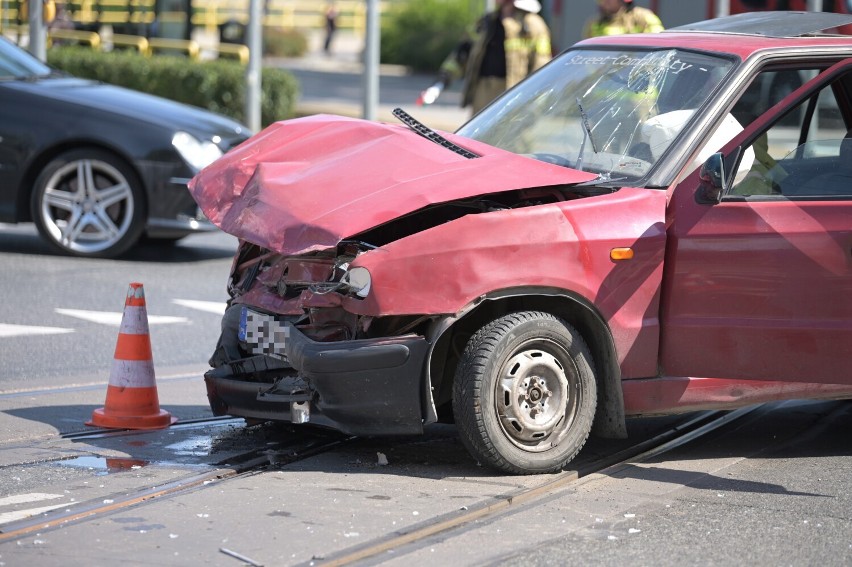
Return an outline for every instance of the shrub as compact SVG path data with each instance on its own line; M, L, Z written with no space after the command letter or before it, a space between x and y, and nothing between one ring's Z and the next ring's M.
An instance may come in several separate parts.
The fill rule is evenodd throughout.
M219 113L244 122L245 78L245 67L237 62L220 60L205 62L197 62L175 56L162 56L146 57L133 52L103 52L82 47L68 47L50 48L47 58L49 65L78 77L96 80L152 94ZM263 125L292 117L298 93L297 80L285 70L264 68L262 72L261 120Z
M457 45L467 30L471 28L480 13L472 11L471 4L468 0L410 0L394 4L383 23L381 43L381 62L406 65L419 71L436 72L445 58Z
M272 28L264 30L263 39L263 51L264 55L276 57L301 57L306 53L308 46L308 42L306 36L299 31L294 29Z

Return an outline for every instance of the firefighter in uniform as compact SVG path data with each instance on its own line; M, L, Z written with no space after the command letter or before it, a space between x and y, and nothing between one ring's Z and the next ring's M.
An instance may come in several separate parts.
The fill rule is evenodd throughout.
M472 39L461 43L441 65L441 81L447 86L452 80L464 77L461 107L471 106L474 114L478 112L503 92L549 61L552 55L549 27L537 13L542 9L538 0L498 0L497 9L483 16L478 22Z
M634 5L633 0L598 0L599 15L586 22L583 31L583 38L601 36L640 33L654 33L661 32L664 28L660 19L654 12L648 9Z

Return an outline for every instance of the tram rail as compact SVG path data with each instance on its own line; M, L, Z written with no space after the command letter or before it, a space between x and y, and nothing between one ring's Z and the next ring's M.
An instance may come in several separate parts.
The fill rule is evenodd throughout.
M75 504L72 509L52 511L42 515L0 525L0 543L20 538L35 532L42 532L78 522L88 520L163 498L205 488L212 484L218 485L223 481L258 474L272 465L282 466L328 451L354 438L347 438L337 435L332 435L326 438L307 435L297 437L272 449L267 447L254 449L228 459L228 464L190 475L171 482L140 488L130 494L105 500L97 499ZM68 433L59 437L76 441L99 438L132 436L147 433L151 431L98 429L89 431ZM233 423L243 423L243 418L213 417L185 421L171 426L171 429L208 428L212 425L223 426ZM274 459L270 457L270 452L275 454Z
M313 565L339 566L378 559L381 554L425 541L438 534L446 534L478 520L516 512L519 508L536 505L547 495L567 487L586 476L649 459L683 445L741 418L761 406L753 406L729 412L708 411L690 415L662 432L622 450L548 477L545 482L451 513L438 516L416 525L312 561ZM149 504L162 499L215 486L221 488L223 482L259 474L273 467L279 468L338 448L358 438L337 436L321 437L306 437L298 436L270 453L269 449L255 449L230 460L228 464L160 485L140 488L128 494L108 500L94 500L77 504L71 509L52 511L40 516L0 525L0 543L59 528L70 524L89 521L120 511ZM102 436L132 435L139 432L127 431L98 430L67 434L62 437L77 440ZM213 423L225 423L233 418L212 418L183 423L182 427L208 427Z
M305 565L332 567L354 564L374 558L378 555L426 540L439 534L446 534L485 517L494 518L501 514L515 513L520 508L534 506L547 495L567 487L583 477L646 460L681 446L745 416L762 406L752 406L728 412L712 411L702 412L649 439L609 456L596 460L574 470L566 470L557 474L542 484L506 495L495 501L490 501L426 521L410 528L373 541L314 560Z

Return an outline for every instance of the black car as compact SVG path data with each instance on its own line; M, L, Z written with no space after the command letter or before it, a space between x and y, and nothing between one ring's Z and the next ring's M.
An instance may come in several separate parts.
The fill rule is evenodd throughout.
M249 137L250 130L237 122L198 108L122 88L69 76L52 69L7 40L0 38L0 222L15 223L33 221L45 239L63 253L88 257L114 257L126 251L142 237L174 241L189 234L214 228L200 213L186 186L189 179L225 152Z

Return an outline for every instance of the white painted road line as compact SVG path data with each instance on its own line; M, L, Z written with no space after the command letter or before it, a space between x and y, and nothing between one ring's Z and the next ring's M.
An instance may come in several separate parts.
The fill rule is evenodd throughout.
M29 509L3 513L0 513L0 524L3 524L28 518L60 508L67 508L74 504L73 502L71 503L66 503Z
M65 495L45 493L26 493L0 498L0 507L7 506L11 506L64 498ZM14 511L0 513L0 524L3 524L24 519L56 509L69 506L69 503L62 503L53 505Z
M46 493L24 493L26 494L21 494L0 498L0 506L3 506L21 504L50 500L63 497L63 495Z
M194 309L220 315L224 314L227 304L224 302L218 302L182 299L175 299L171 301L175 304Z
M68 309L56 308L55 312L59 314L73 317L95 323L119 327L121 324L123 312L108 312ZM147 315L148 323L153 325L158 324L169 324L186 323L190 321L184 317L162 316L157 316Z
M4 338L20 336L62 334L75 332L73 329L55 327L33 326L20 325L0 323L0 338Z

